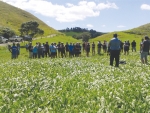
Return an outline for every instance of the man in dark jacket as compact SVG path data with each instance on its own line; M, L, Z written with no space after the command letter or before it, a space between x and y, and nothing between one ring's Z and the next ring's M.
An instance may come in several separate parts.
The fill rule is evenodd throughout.
M120 51L120 47L121 41L117 38L117 34L112 35L115 36L110 40L109 44L110 48L110 65L113 66L113 62L115 58L116 65L115 63L115 67L119 67L119 61Z
M143 42L141 46L141 62L144 64L148 64L147 57L149 50L150 45L148 39L149 39L148 36L145 36L145 40Z

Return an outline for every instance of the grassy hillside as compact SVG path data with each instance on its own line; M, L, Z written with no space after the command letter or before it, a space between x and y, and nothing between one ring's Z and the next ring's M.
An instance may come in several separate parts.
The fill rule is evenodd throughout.
M67 35L68 36L80 35L84 32L78 32L80 33L76 32L71 31L67 32L61 32Z
M136 41L137 45L137 49L139 49L139 47L141 40L143 37L142 35L130 34L131 33L119 32L115 32L116 33L118 34L118 38L122 41L124 42L125 41L129 40L131 43L134 39ZM90 40L90 42L96 42L100 41L103 42L104 40L109 41L110 41L113 36L114 32L112 32L112 33L105 34L96 38Z
M131 43L134 39L137 43L137 47L140 43L142 38L144 38L145 35L148 35L150 38L150 23L148 24L146 24L136 28L124 31L119 32L115 32L116 33L118 34L118 38L122 41L124 42L125 41L129 40ZM105 34L90 40L90 42L97 41L95 42L101 41L105 41L103 40L109 41L110 41L110 40L113 36L114 32L113 32L110 32L112 33Z
M20 26L23 22L32 21L33 21L33 20L38 22L39 24L39 28L43 29L45 32L44 36L45 35L46 36L52 34L58 34L59 32L50 27L43 22L33 15L25 11L10 5L1 1L0 2L0 27L8 27L15 31L18 34L19 33L18 28L19 30Z
M149 23L147 24L146 24L136 28L125 31L124 32L132 34L142 35L142 36L146 35L150 36L150 23Z
M110 32L112 33L105 34L96 38L90 40L91 42L94 41L104 41L104 40L108 41L112 38L114 33L117 33L118 34L118 38L123 41L129 40L133 41L131 40L138 40L142 38L142 36L140 35L131 34L123 32Z

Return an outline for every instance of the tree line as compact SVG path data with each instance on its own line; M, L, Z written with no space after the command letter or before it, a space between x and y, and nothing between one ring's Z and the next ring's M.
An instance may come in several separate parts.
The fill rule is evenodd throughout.
M35 21L29 21L27 22L22 23L19 29L18 28L21 37L22 37L26 36L24 35L31 36L32 38L38 36L43 36L44 32L45 31L39 28L39 23ZM13 36L18 34L15 33L15 31L8 27L0 27L0 36L2 36L8 39Z
M74 32L79 34L73 34L72 37L78 39L82 39L83 41L87 41L92 38L94 38L101 35L106 34L102 32L97 32L97 31L92 29L88 30L88 28L83 28L77 27L69 28L67 27L66 29L60 30L59 31L64 33L69 32Z

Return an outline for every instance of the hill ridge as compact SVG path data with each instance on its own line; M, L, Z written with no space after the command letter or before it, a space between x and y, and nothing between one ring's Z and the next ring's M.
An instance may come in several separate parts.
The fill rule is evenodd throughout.
M37 18L37 17L30 13L19 8L13 6L2 1L0 1L0 26L3 27L8 27L15 31L18 35L19 33L18 29L19 29L22 23L29 21L37 21L39 24L39 28L43 29L45 33L44 36L47 36L51 34L59 34L59 32L53 28L49 26L41 20Z

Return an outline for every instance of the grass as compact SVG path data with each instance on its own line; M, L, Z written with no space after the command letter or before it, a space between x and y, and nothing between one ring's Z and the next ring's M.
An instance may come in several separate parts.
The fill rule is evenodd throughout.
M48 58L34 59L28 59L28 52L26 52L25 48L21 48L21 54L18 59L14 60L9 59L11 55L6 47L1 47L0 50L0 58L1 63L0 68L1 73L0 76L0 112L6 113L11 112L37 112L41 113L46 112L53 112L51 113L59 112L63 113L64 112L68 113L73 112L93 112L106 113L104 112L115 113L130 112L141 113L145 112L146 113L150 112L150 90L149 77L150 69L149 65L142 65L140 61L140 56L139 52L130 52L129 56L121 54L121 60L126 61L127 64L122 65L118 68L113 67L109 66L109 57L105 54L92 56L90 53L90 57L85 57L85 53L82 54L82 57L76 58L60 58L52 59ZM54 42L77 42L79 41L67 36L60 35L50 38L46 38L38 39L33 41L33 45L37 42L44 42L48 41L49 43ZM128 34L122 32L117 34L123 39L122 36L128 36ZM109 38L107 39L111 38L112 34L109 35L105 35ZM132 35L128 38L134 38L134 35ZM99 40L95 39L95 42ZM22 42L21 45L25 45ZM149 62L150 60L149 56L148 58Z
M76 35L77 36L83 33L84 32L78 32L68 31L70 32L66 31L68 32L61 32L67 35L65 36L72 36Z
M124 42L125 41L129 40L130 42L130 44L133 40L137 41L135 42L140 45L141 39L144 38L143 36L139 35L131 34L123 32L115 32L116 33L118 34L118 38L122 41ZM113 32L111 33L105 34L96 38L90 40L90 42L96 42L100 41L103 42L105 40L109 42L113 37L114 32Z
M127 63L126 65L122 65L118 68L112 67L109 66L109 57L105 54L101 56L98 55L89 57L69 58L63 58L52 59L48 58L40 59L33 59L21 58L14 60L1 61L4 63L0 67L1 74L0 79L0 112L39 112L39 113L46 112L53 112L51 113L60 112L64 112L68 113L73 112L92 112L107 113L105 112L114 113L130 112L141 113L148 113L150 109L149 77L150 69L149 65L141 65L139 58L139 52L135 53L131 53L127 56L121 55L121 60L125 60Z
M139 34L143 36L147 35L150 36L150 31L149 33L150 29L150 23L143 25L136 28L125 31L125 32L133 34Z
M39 24L39 28L43 29L45 33L44 32L44 36L47 36L53 34L59 34L61 33L57 31L47 25L42 21L38 19L38 18L31 14L25 11L10 5L1 1L0 2L0 27L8 27L15 31L19 36L19 32L18 30L20 27L22 23L29 21L37 21Z

